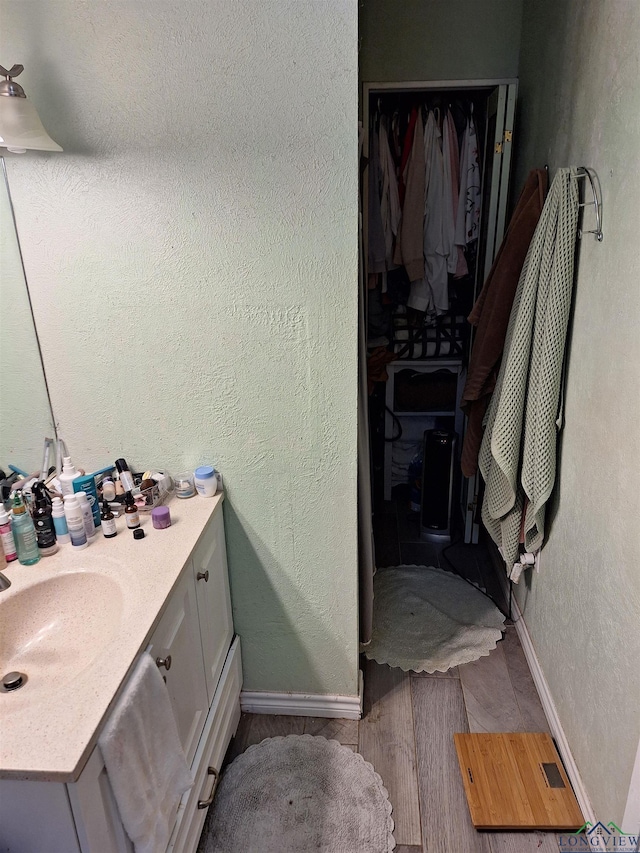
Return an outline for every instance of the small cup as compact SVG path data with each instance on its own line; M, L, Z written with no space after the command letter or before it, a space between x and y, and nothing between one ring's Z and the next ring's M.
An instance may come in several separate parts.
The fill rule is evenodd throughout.
M177 498L184 499L194 496L196 491L195 488L193 475L190 471L173 476L176 495Z
M152 524L155 529L165 529L171 526L171 519L169 506L160 506L153 509L151 513L152 519Z

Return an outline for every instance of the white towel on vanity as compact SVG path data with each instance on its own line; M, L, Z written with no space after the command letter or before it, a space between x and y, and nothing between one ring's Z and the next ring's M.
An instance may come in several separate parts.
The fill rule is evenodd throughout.
M123 825L134 844L136 853L164 853L172 831L177 807L183 793L193 785L193 778L187 766L166 687L155 663L148 653L143 654L99 739L99 744Z

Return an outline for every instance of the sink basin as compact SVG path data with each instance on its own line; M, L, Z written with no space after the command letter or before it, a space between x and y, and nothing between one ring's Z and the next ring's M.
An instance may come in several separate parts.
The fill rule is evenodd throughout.
M123 595L118 583L109 577L95 572L75 571L51 577L14 591L9 590L0 596L0 677L11 671L27 673L28 683L15 694L25 693L56 680L60 685L77 676L97 659L109 641L118 632L123 608Z

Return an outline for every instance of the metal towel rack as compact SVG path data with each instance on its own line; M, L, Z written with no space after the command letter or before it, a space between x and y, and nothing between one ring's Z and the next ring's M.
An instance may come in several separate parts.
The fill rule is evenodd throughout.
M600 182L597 174L594 169L584 166L576 167L575 178L587 178L593 195L593 200L588 202L581 202L578 207L582 208L593 205L595 214L595 229L586 231L581 228L578 229L577 235L580 240L584 234L594 234L597 241L603 242L602 221L602 200ZM545 163L544 169L549 173L549 166Z
M579 207L584 208L588 206L593 206L595 214L595 229L586 231L581 228L578 229L577 235L580 240L584 234L594 234L597 241L601 243L603 239L602 224L602 201L600 184L598 176L594 169L583 166L579 166L575 178L587 178L593 195L593 200L580 203Z

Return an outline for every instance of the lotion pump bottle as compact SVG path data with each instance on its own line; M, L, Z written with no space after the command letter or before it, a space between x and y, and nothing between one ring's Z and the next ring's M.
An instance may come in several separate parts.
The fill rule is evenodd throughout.
M52 516L57 539L58 543L70 543L70 536L65 515L63 502L61 498L57 497L53 499L52 506Z
M63 462L63 469L58 478L60 485L60 490L63 496L65 496L73 493L73 481L82 476L76 469L72 462L70 457L64 457Z
M84 491L75 492L79 505L83 515L85 531L88 540L92 539L96 534L96 529L94 525L93 513L86 494Z
M22 565L32 565L40 561L40 554L37 543L35 528L31 517L27 511L20 492L16 492L13 502L12 511L13 515L12 522L12 530L19 561Z
M120 458L115 461L115 466L119 475L125 493L134 490L134 481L133 476L125 459L124 458Z
M79 549L84 549L89 545L85 531L84 518L77 494L65 495L64 502L64 511L72 546Z

